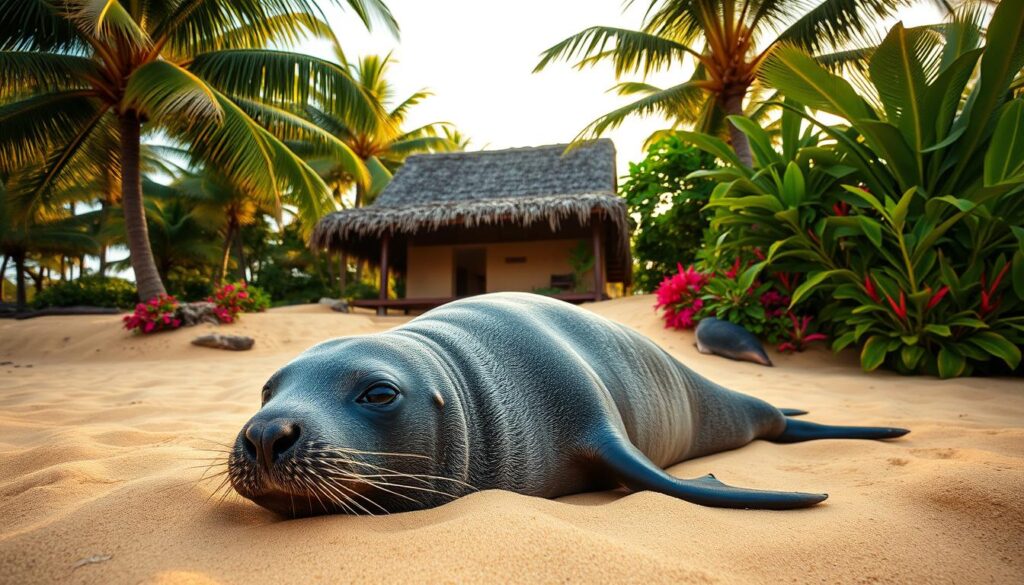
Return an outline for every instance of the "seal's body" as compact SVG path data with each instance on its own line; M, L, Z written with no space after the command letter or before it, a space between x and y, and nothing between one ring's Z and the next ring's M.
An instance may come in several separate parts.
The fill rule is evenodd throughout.
M695 331L695 338L698 351L705 354L713 354L740 361L748 361L768 366L773 365L759 340L743 327L730 322L711 317L707 317L700 320Z
M231 483L240 494L285 515L331 512L376 513L432 507L477 489L503 489L544 498L618 486L658 491L701 504L728 507L781 509L811 506L825 499L826 495L750 490L725 485L710 475L690 481L674 478L661 469L684 460L736 448L758 438L783 442L822 438L891 438L908 432L901 429L823 426L794 420L764 401L723 388L694 373L642 335L582 309L537 295L501 292L448 303L390 331L374 335L336 339L314 346L276 373L264 388L264 407L241 431L229 462Z

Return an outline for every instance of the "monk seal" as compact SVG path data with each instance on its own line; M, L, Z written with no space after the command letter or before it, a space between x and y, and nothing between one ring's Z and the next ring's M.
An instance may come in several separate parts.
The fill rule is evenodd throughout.
M706 354L714 354L731 359L742 361L748 361L767 366L773 365L759 340L743 327L730 322L711 317L705 317L699 321L695 333L697 351Z
M767 402L727 389L696 374L645 337L621 325L564 302L532 294L502 293L477 296L446 304L388 332L330 340L314 346L273 374L263 389L261 409L241 430L229 457L228 476L236 492L286 517L330 513L376 514L431 508L476 490L501 489L547 498L624 486L632 490L652 490L707 506L772 509L803 508L822 502L827 494L753 490L726 485L712 476L679 480L662 469L682 461L739 447L759 438L782 443L823 438L893 438L907 433L905 429L825 426L793 419Z

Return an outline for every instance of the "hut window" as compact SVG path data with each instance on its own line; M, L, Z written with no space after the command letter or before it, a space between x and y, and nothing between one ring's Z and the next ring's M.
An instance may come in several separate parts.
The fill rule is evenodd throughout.
M508 257L505 257L505 264L519 264L526 263L527 260L525 256L512 256Z

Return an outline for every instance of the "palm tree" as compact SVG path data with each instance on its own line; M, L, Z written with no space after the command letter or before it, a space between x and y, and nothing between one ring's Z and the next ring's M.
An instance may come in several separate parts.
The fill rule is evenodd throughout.
M744 100L751 90L760 90L757 73L765 58L780 44L797 45L818 56L820 61L834 66L864 58L868 48L834 50L869 35L873 23L893 14L898 6L908 4L910 0L651 0L640 31L596 25L576 34L544 51L535 73L554 61L579 59L577 69L610 60L618 77L631 72L645 75L690 61L694 63L694 74L680 84L665 89L641 82L625 82L615 86L620 95L641 95L645 96L596 120L581 132L580 137L598 136L622 123L630 115L660 114L704 132L718 132L726 125L732 147L745 165L753 163L747 137L731 124L724 124L725 116L744 114Z
M329 157L309 156L306 161L331 185L337 199L354 184L356 188L354 207L360 207L371 202L389 181L393 174L409 155L430 152L459 150L460 146L444 133L452 127L447 122L433 122L407 131L402 129L407 120L410 110L432 94L421 89L394 105L394 90L387 78L389 67L393 62L389 54L383 57L375 55L364 56L356 63L349 65L350 72L365 94L369 96L387 112L385 119L352 116L349 111L330 107L309 106L305 110L310 121L348 146L362 161L371 179L367 185L354 181L350 170Z
M71 216L66 205L59 205L49 208L40 207L28 212L19 208L20 201L12 197L0 180L0 253L4 258L0 279L5 275L8 262L12 261L15 268L16 302L18 310L24 310L27 305L27 289L25 276L29 273L27 263L32 254L77 256L95 251L96 244L87 232L87 226L81 217ZM38 281L40 287L44 272L40 263Z
M258 193L248 193L244 186L234 185L222 174L212 167L207 166L199 172L188 172L177 179L171 186L178 198L190 200L194 206L193 213L215 231L222 244L219 254L218 269L214 281L220 284L226 277L228 272L231 249L235 248L238 253L238 265L242 281L246 279L244 267L242 229L274 213L274 201L261 199Z
M159 132L173 142L190 146L192 158L214 162L234 179L256 190L295 204L311 220L334 206L325 183L282 142L301 138L332 154L362 182L368 180L357 158L345 144L287 110L316 99L361 121L382 115L345 69L330 61L265 47L292 45L311 36L337 43L314 0L13 0L0 0L0 172L12 174L11 195L35 206L60 189L79 182L82 168L93 178L108 160L95 145L116 142L125 230L140 297L144 300L165 292L149 243L141 183L140 138L143 132ZM368 28L375 19L397 33L396 23L382 0L344 0Z

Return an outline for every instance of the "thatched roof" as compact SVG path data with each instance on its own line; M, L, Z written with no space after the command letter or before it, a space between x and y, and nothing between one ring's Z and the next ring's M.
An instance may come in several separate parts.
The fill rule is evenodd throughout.
M560 231L564 225L588 226L596 212L610 228L606 233L608 249L622 261L622 253L628 255L628 226L624 201L616 195L615 149L611 140L603 139L591 142L568 151L565 144L492 151L429 154L410 157L373 204L363 208L340 211L324 216L314 229L310 245L321 248L341 249L363 256L373 256L372 243L386 233L392 236L417 236L458 225L462 230L498 225L535 226L545 223L552 233Z

